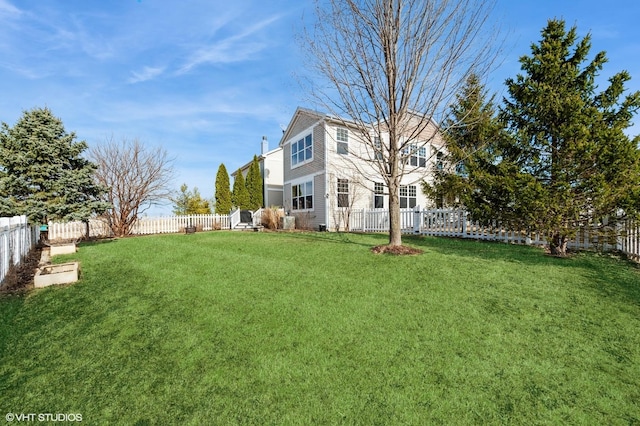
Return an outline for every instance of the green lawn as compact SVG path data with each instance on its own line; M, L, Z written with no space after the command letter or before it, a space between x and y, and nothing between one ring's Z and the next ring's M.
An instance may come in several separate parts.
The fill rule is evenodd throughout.
M581 254L569 259L551 258L531 247L431 238L406 238L405 243L423 248L423 255L399 257L370 254L369 247L386 242L386 236L319 233L237 233L221 232L145 237L82 245L78 253L55 260L80 259L83 274L82 281L72 286L35 291L25 296L0 296L0 411L18 413L80 413L85 424L553 424L639 424L640 417L640 269L627 262L593 254Z

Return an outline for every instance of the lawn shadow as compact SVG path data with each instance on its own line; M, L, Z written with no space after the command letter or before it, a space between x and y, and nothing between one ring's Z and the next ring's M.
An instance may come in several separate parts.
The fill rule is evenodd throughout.
M344 244L352 244L370 248L388 242L388 234L367 234L359 233L337 232L302 232L298 233L290 233L289 236L313 241ZM376 244L371 244L363 241L359 241L357 237L355 239L354 236L365 236L374 240L376 240Z
M19 293L0 293L0 359L4 358L4 354L8 344L12 340L11 337L15 332L15 318L19 316L23 308L28 292L21 292Z
M439 237L408 236L403 238L404 242L447 256L459 256L485 260L497 260L517 263L536 267L545 266L569 268L589 279L593 284L593 288L600 292L605 297L617 296L628 302L640 304L640 265L619 255L585 251L573 252L566 259L547 255L542 247L511 244L500 242Z
M531 246L512 244L502 242L444 237L422 236L404 236L403 241L421 248L436 252L443 255L470 257L486 260L499 260L536 265L561 264L567 260L553 257L545 255L543 248L536 246Z
M84 246L89 247L112 243L117 242L117 238L103 238L99 239L96 239L80 241L78 244L80 246Z

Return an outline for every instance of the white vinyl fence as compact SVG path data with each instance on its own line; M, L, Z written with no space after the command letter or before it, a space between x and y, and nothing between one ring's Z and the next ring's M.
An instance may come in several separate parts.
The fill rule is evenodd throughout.
M401 226L403 233L498 241L520 244L545 244L544 234L532 231L513 231L495 222L490 226L484 226L470 220L466 211L457 209L432 209L422 210L418 207L414 209L401 209ZM189 226L195 226L201 230L206 231L217 229L233 229L240 221L240 211L236 210L229 215L199 215L150 218L142 218L134 225L133 234L138 235L168 233L177 233ZM569 247L576 249L620 250L636 261L640 261L640 229L637 223L627 221L617 224L617 238L606 237L596 230L584 228L569 243ZM111 237L111 231L103 220L94 219L87 222L49 223L49 240L78 240L84 238ZM351 211L349 217L349 230L356 232L388 232L389 226L388 209L361 209ZM253 215L253 226L260 223L262 210L258 210Z
M175 233L179 232L187 227L193 226L203 231L207 231L217 229L230 229L231 225L230 215L186 215L184 216L156 217L157 218L141 218L134 224L132 234L135 235L144 235L168 233ZM48 237L50 241L69 240L79 240L85 238L100 238L112 236L112 232L106 222L101 219L92 219L87 222L70 222L64 223L50 222L48 229Z
M488 226L484 226L470 220L466 211L458 209L431 209L423 210L418 207L414 209L401 209L401 228L403 233L422 235L439 236L498 241L520 244L545 244L545 238L543 234L533 231L513 231L496 222ZM619 250L636 260L640 260L640 228L634 223L629 220L618 225L617 232L618 236L613 238L605 236L597 230L586 228L580 229L575 238L568 243L569 248L578 249ZM366 209L352 211L349 218L350 225L348 230L358 232L388 232L389 226L388 211L383 209L366 210Z
M11 218L0 218L0 283L3 281L12 265L17 266L22 260L37 243L39 238L39 227L29 225L26 216L16 216Z

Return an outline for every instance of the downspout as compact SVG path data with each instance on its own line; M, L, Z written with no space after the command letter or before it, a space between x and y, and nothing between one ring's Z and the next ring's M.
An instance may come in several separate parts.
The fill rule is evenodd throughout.
M329 200L327 194L331 193L330 192L329 169L328 171L329 161L329 153L327 140L328 142L329 138L326 118L322 123L324 132L324 164L325 194L322 195L324 199L325 213L324 222L326 226L327 230L333 229L330 217L329 206Z
M263 207L268 209L267 200L267 194L266 169L266 158L267 160L266 154L268 151L268 141L266 136L263 136L262 139L261 150L262 168L261 172L262 176L263 188Z

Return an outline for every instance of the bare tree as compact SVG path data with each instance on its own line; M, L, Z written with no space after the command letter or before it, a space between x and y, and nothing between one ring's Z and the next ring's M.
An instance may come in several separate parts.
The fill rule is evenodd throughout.
M174 173L172 165L173 160L164 149L160 147L150 148L142 144L138 139L117 141L112 138L103 144L93 147L90 151L90 156L97 166L96 176L99 183L108 188L106 199L113 207L105 213L106 220L113 233L117 236L125 236L130 234L133 226L140 215L149 208L172 195L170 186Z
M316 0L316 25L306 32L304 40L312 70L327 84L313 83L311 91L313 99L348 127L357 128L366 148L352 155L361 162L353 162L354 167L364 163L374 168L389 190L390 246L401 245L400 201L399 190L402 178L418 169L411 164L411 158L439 137L437 123L443 123L449 106L471 72L481 76L486 74L497 55L494 42L497 32L487 27L495 0Z
M332 174L330 179L329 202L331 212L332 212L334 225L336 232L343 230L348 233L350 229L350 218L357 204L368 190L363 184L359 176L352 176L348 177Z

